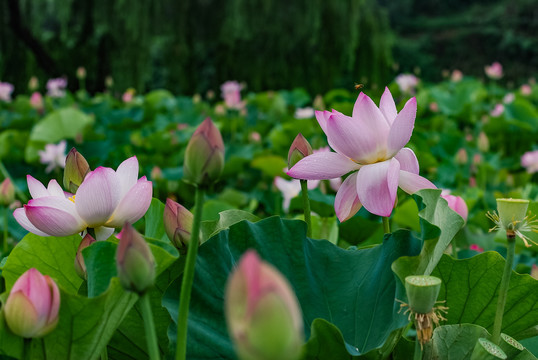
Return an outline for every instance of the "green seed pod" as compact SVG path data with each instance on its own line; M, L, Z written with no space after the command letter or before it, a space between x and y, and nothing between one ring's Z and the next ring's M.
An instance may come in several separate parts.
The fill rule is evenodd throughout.
M502 333L501 334L501 340L499 345L502 350L504 351L507 356L508 359L512 359L524 350L525 348L523 345L511 337L506 334Z
M506 230L518 230L520 224L523 224L524 220L526 216L529 204L529 200L519 199L497 199L497 208L499 215L500 220L502 224L502 228Z
M471 356L471 360L488 360L507 359L507 356L501 348L492 342L484 338L479 338L476 344Z
M405 286L410 308L414 313L425 314L432 312L441 287L441 280L438 278L433 276L419 275L414 276L409 276L405 278Z

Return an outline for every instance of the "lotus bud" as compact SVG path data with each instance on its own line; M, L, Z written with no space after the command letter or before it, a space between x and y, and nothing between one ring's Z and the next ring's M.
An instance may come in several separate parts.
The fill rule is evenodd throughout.
M38 89L39 85L39 81L37 77L36 76L32 76L29 81L28 85L28 89L31 91L34 91Z
M489 151L490 146L489 145L489 140L487 136L484 132L480 132L477 142L478 142L478 148L480 151L485 153Z
M151 171L150 176L153 181L158 181L163 179L163 173L160 167L156 166L154 166Z
M72 148L66 157L64 173L63 181L65 189L74 194L75 194L85 177L90 171L89 165L85 158L74 148Z
M171 199L167 199L164 214L164 222L165 230L167 235L174 245L180 252L181 254L185 254L188 245L190 241L193 219L193 214L184 207Z
M475 346L471 356L471 360L488 360L503 359L507 359L507 355L504 352L499 346L488 340L484 338L479 338Z
M13 286L4 306L4 314L7 325L12 332L17 335L26 338L36 338L44 336L51 332L56 326L58 322L58 316L60 304L60 293L57 285L49 276L43 275L35 268L31 268L19 277Z
M15 199L15 190L14 186L12 182L9 178L7 178L1 183L0 184L0 205L9 206Z
M184 164L184 180L193 184L205 187L211 185L218 180L222 172L224 165L224 145L221 134L210 118L206 118L202 123L195 131L186 148Z
M76 77L81 80L86 78L86 70L85 68L81 66L82 67L78 67L76 71Z
M444 195L440 196L445 199L448 203L448 206L454 211L460 215L464 220L466 223L468 216L468 208L465 202L462 197L448 194Z
M291 287L285 278L272 266L260 259L255 251L249 250L242 257L237 268L231 274L226 287L225 302L225 309L228 328L234 343L239 359L244 360L294 360L300 357L304 339L302 315L297 299Z
M136 292L141 295L154 285L156 275L155 262L153 255L148 245L143 237L127 222L120 233L120 240L116 255L116 260L118 276L122 285L126 290Z
M456 156L456 162L461 165L465 165L468 161L468 156L466 151L464 148L460 148L457 153Z
M288 155L288 168L290 169L300 160L307 156L312 154L313 150L311 146L304 136L300 132L294 140L290 148Z
M95 242L97 241L88 233L82 240L77 250L74 264L75 270L79 276L84 280L87 280L87 272L83 256L81 251L83 250Z

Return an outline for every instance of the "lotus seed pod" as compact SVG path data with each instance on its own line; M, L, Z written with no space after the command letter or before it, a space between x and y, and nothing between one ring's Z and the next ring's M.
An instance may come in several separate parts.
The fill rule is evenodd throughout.
M505 353L506 354L508 359L512 359L514 358L526 348L520 343L511 337L506 334L502 333L501 334L501 340L499 345L500 347Z
M529 204L529 200L519 199L513 199L497 199L497 208L502 225L503 229L510 230L518 230L518 224L522 224L526 216Z
M414 276L409 276L405 278L405 286L410 308L414 313L425 314L432 312L441 287L441 280L438 278L433 276L419 275Z
M492 342L484 338L479 338L476 344L471 356L471 360L490 360L507 359L507 356L501 348Z

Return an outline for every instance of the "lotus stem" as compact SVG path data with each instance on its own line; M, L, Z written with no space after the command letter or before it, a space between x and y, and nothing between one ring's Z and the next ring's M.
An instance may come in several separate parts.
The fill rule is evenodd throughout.
M422 346L417 335L417 338L415 342L415 347L413 360L422 360L423 356L422 350Z
M308 195L307 180L305 180L301 179L300 182L301 186L301 190L303 202L304 215L304 219L307 224L307 237L311 237L312 236L311 215L310 204Z
M148 351L150 360L160 360L160 355L157 338L153 317L149 296L150 295L146 292L139 300L142 312L146 337Z
M510 278L514 259L515 249L515 235L507 234L507 253L504 270L500 286L495 318L491 341L499 346L501 338L500 338L505 305L508 291Z
M4 257L7 253L8 251L8 209L7 206L4 210L4 220L3 239L3 253Z
M196 258L198 250L198 243L200 228L204 198L204 191L201 187L197 187L195 197L195 211L194 215L190 242L187 251L187 256L181 288L177 324L177 337L176 360L186 360L187 340L188 314L194 275Z
M384 231L385 234L389 234L391 233L389 219L388 217L382 217L382 219Z

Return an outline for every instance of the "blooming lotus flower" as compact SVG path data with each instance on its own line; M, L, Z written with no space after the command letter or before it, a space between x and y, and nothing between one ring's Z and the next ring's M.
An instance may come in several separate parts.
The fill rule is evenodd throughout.
M17 335L26 338L34 338L41 337L51 332L57 326L60 303L60 293L57 285L49 276L43 275L35 268L31 268L19 277L13 286L4 306L4 313L6 322L11 331Z
M2 100L6 102L11 102L11 95L14 89L14 87L12 84L5 82L0 82L0 100Z
M503 69L502 65L498 62L494 62L493 64L484 68L486 74L489 78L497 80L498 79L502 78L503 74Z
M297 108L295 112L294 117L297 119L308 119L314 117L315 115L314 109L311 107L307 107L303 108Z
M152 184L145 176L137 180L139 167L136 157L131 157L120 164L116 171L110 168L100 167L88 173L77 191L76 196L64 192L56 180L51 180L47 188L37 180L28 174L27 178L29 191L33 198L22 208L15 210L14 216L21 226L32 233L42 236L66 236L79 233L88 228L94 228L97 240L103 240L109 237L115 228L123 225L126 221L133 223L140 219L146 212L150 205L152 194Z
M508 104L512 103L515 99L515 94L513 93L507 93L503 98L503 102L504 104Z
M490 115L494 117L498 117L503 114L504 110L504 105L499 103L500 104L496 104L493 110L490 111Z
M52 97L64 97L65 95L65 89L67 85L67 80L63 78L56 78L54 79L49 79L46 85L47 89L47 95L51 96Z
M280 177L275 177L274 183L277 188L281 193L283 198L283 202L282 206L285 212L288 212L290 206L291 200L300 194L301 190L301 185L299 180L294 179L290 180L286 180ZM319 185L319 181L308 181L307 186L309 190L315 189Z
M354 105L353 113L350 117L336 111L316 111L316 117L322 129L327 136L329 144L336 152L323 152L310 155L298 162L287 174L295 178L312 180L331 179L352 172L345 180L338 191L335 201L335 211L341 222L350 218L363 206L372 213L381 216L389 216L393 209L398 187L411 194L423 188L437 188L430 181L420 176L418 160L412 150L404 147L411 137L416 115L416 101L414 97L407 102L402 110L398 114L390 91L386 88L378 108L372 100L362 92Z
M395 81L400 89L401 93L414 93L415 88L418 84L418 79L415 75L409 74L399 74L395 79Z
M44 172L49 173L56 168L65 168L66 154L65 155L67 143L64 139L57 144L47 144L44 151L38 151L40 158L40 162L43 164L48 164Z
M527 172L532 174L533 173L538 172L538 150L527 152L521 157L521 165L526 168Z
M224 100L227 107L233 109L240 109L245 105L241 100L241 96L240 91L242 90L243 86L236 81L228 81L221 85L222 96Z

